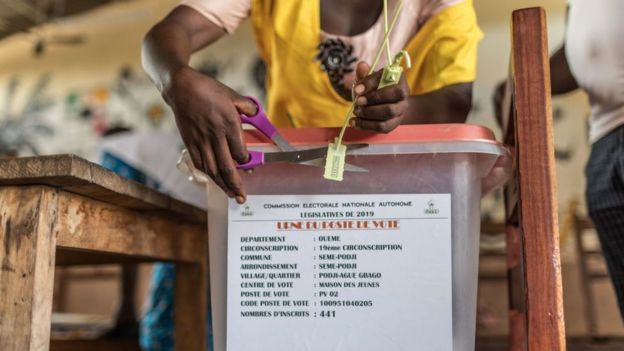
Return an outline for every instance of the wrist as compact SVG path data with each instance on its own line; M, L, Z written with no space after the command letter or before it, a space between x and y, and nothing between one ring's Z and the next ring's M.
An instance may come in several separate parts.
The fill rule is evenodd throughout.
M171 69L167 72L164 78L163 82L161 86L161 94L164 100L169 103L170 99L175 93L178 89L183 88L185 81L186 83L190 79L190 75L195 72L189 65L184 64Z

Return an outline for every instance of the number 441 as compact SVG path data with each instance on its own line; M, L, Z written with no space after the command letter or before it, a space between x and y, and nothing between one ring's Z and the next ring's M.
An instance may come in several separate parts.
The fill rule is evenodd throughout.
M326 317L335 318L336 316L336 311L334 310L329 310L327 311L321 311L320 316L322 317Z

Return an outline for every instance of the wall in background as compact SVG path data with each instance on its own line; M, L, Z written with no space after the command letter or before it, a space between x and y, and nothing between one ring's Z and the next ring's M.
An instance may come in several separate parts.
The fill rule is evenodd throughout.
M140 44L147 30L177 4L177 0L138 0L103 7L84 15L63 20L40 28L37 32L43 39L65 34L82 35L85 39L84 45L49 44L39 57L34 52L36 34L19 34L0 42L0 130L7 129L7 120L19 133L8 138L15 144L15 139L29 142L41 153L74 153L92 159L96 158L95 152L99 136L105 128L119 124L141 129L174 130L175 124L170 111L143 72L140 63ZM234 35L226 38L213 47L194 56L193 64L204 72L215 76L245 93L257 94L253 81L253 68L257 59L249 25L245 25ZM22 153L33 153L28 147L22 147ZM39 124L47 128L22 128ZM0 145L3 135L0 131Z

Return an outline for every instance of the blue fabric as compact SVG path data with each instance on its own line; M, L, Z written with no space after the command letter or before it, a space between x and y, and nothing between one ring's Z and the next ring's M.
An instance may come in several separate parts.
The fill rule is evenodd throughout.
M169 351L174 349L174 340L173 336L174 326L173 318L174 308L174 293L175 265L170 263L156 263L153 268L150 284L150 291L145 313L141 321L140 336L140 346L145 351ZM105 151L102 156L102 166L120 175L146 185L155 189L160 189L158 182L122 160ZM208 340L208 351L212 349L212 335L210 305L209 305L207 330Z
M143 184L151 188L159 190L159 186L158 182L141 171L135 168L129 164L108 152L103 152L102 157L102 166L124 177L135 181Z
M165 351L173 350L174 346L174 342L173 333L174 329L173 314L174 310L173 305L174 290L175 268L174 264L160 263L154 265L152 272L150 292L146 312L141 321L140 344L143 350L148 351Z

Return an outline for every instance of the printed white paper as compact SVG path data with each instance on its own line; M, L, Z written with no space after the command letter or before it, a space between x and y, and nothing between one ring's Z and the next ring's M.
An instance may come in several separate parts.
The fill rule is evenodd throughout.
M403 350L452 351L451 194L368 195L249 196L246 204L241 206L231 200L228 213L227 351L396 351Z

